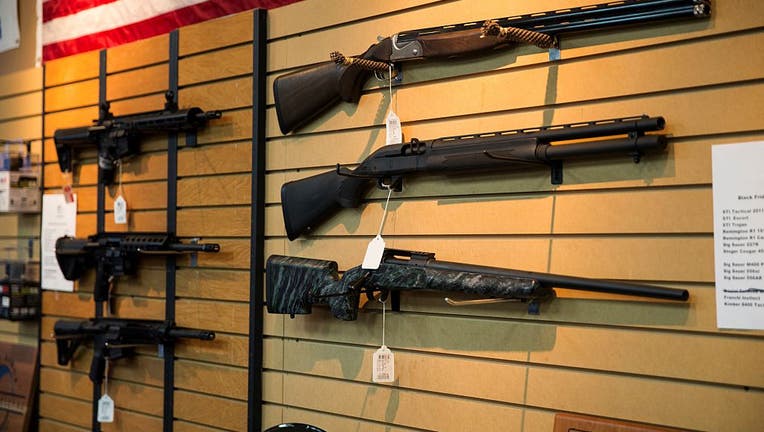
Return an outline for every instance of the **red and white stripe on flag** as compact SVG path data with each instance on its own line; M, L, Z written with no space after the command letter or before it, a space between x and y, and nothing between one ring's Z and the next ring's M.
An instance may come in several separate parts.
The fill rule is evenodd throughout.
M296 2L301 0L109 0L45 0L43 4L43 60L48 61L53 59L87 51L110 47L166 33L183 26L255 8L272 8Z

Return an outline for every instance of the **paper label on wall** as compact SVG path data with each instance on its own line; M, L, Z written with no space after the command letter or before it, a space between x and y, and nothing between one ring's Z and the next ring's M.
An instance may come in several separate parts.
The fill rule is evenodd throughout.
M45 289L63 291L74 291L73 282L65 279L58 264L55 254L55 244L57 239L65 235L74 236L76 231L76 217L77 209L76 194L72 203L67 203L63 194L44 194L42 201L41 259L41 287Z
M764 141L724 145L713 145L712 150L712 163L716 299L717 305L717 327L722 328L747 329L764 329L764 170L761 165L764 160Z

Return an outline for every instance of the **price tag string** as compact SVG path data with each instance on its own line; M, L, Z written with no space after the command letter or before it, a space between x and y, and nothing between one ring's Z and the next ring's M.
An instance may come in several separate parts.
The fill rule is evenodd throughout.
M381 222L378 233L368 244L362 265L362 269L373 270L378 269L381 264L384 255L385 245L384 239L382 237L382 233L388 212L389 200L393 190L392 186L384 185L388 190L388 195L385 204Z
M401 144L403 140L403 137L400 119L396 113L398 107L397 104L397 98L394 98L392 86L392 65L388 65L389 74L388 81L388 85L390 100L389 111L385 123L386 137L385 141L386 145Z
M385 306L386 304L386 300L382 300L381 298L377 300L382 304L382 345L384 348L385 344L385 331L386 325L385 318L386 310Z
M394 104L394 111L396 112L398 111L397 98L398 97L394 98L393 90L392 87L393 79L392 64L389 64L388 67L389 71L388 78L388 82L390 98L391 108Z
M127 204L124 196L122 176L122 164L120 160L116 161L118 169L118 184L117 195L114 201L114 214L115 224L127 224Z
M110 362L108 358L105 359L104 378L103 395L107 395L108 393L108 384L109 368L109 364Z
M120 160L116 161L118 168L118 188L117 190L118 196L124 196L122 180L122 164Z
M382 346L373 354L372 365L373 372L372 381L376 383L385 383L394 382L395 378L394 361L394 353L385 345L386 311L386 300L378 299L382 305Z
M388 212L389 201L393 190L392 186L388 185L384 185L388 190L388 194L385 203L383 211L383 215L380 224L378 232L378 236L381 236L382 234Z

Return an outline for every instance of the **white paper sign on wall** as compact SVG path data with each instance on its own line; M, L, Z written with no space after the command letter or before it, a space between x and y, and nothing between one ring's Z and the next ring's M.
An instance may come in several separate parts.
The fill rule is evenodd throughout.
M761 165L764 160L764 141L722 145L713 145L712 150L712 164L714 231L715 271L717 314L717 324L718 328L743 329L764 329L764 170Z

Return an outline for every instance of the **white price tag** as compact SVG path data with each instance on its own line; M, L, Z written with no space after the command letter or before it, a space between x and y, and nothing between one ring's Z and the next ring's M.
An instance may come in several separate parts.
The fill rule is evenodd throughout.
M127 205L125 199L120 195L114 200L114 216L115 224L127 224Z
M373 358L373 382L380 383L394 382L394 355L384 344L382 347L375 351Z
M105 423L110 423L114 421L114 403L112 399L105 393L99 400L97 406L97 418L98 422Z
M378 235L370 241L367 247L367 250L362 265L363 269L375 270L379 268L385 248L385 243L381 235Z
M400 120L398 116L391 110L387 117L386 122L386 145L397 144L401 144L403 140L402 137L402 132Z

